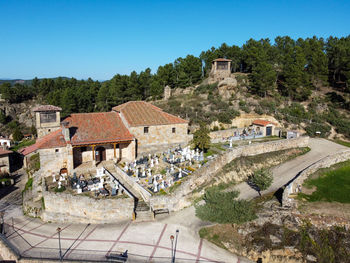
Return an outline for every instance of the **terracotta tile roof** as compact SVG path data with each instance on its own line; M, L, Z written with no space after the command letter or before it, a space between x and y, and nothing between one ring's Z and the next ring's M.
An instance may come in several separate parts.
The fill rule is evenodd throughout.
M66 142L65 141L62 133L62 129L59 129L37 140L35 144L29 146L24 148L20 151L21 154L26 155L27 155L39 149L43 149L52 148L62 147L66 146Z
M63 122L69 122L68 126L70 129L71 137L71 141L72 145L78 145L96 143L104 143L122 141L129 141L133 139L133 136L125 126L117 112L99 112L97 113L86 113L72 114L66 118L65 118Z
M112 110L117 112L121 112L130 126L142 126L163 125L167 125L184 123L188 123L188 121L176 116L170 114L165 112L161 109L149 103L142 101L132 101L116 106Z
M213 63L215 61L228 61L226 62L232 61L232 60L224 58L219 58L214 60L213 59Z
M263 126L267 126L269 124L277 125L274 123L266 120L256 119L258 120L254 120L252 124L255 125Z
M35 112L50 111L62 111L62 108L52 105L40 105L40 106L33 108L34 113Z
M3 155L12 153L12 151L8 150L6 150L0 147L0 155Z

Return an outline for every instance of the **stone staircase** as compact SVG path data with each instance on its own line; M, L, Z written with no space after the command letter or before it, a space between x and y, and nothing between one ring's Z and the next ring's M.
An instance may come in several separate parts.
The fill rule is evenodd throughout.
M139 200L137 203L135 210L135 220L133 221L137 222L150 221L154 220L154 215L150 208L150 207L147 203L142 200Z
M151 210L150 205L146 202L138 191L132 186L130 182L129 182L121 176L119 174L114 165L105 165L105 168L117 178L122 185L134 196L135 203L134 212L134 217L133 217L135 222L150 221L154 220L154 214Z

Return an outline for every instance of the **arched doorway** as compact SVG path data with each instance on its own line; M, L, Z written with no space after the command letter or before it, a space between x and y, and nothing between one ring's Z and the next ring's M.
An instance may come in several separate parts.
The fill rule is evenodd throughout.
M105 160L106 160L106 149L103 147L98 147L97 149L96 147L95 154L95 158L96 162L101 162Z

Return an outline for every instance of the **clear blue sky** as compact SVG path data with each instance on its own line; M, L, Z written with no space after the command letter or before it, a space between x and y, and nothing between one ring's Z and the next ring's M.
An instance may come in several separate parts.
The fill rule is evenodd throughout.
M300 1L266 0L256 1L252 0L230 1L201 0L195 1L186 0L162 1L75 0L32 0L22 1L0 0L0 78L17 78L30 79L34 77L51 77L62 76L103 80L109 79L117 73L128 74L133 70L140 71L148 67L154 72L159 65L163 65L188 54L199 55L201 51L218 46L225 42L230 45L234 44L240 46L250 38L258 39L267 37L272 40L279 35L288 35L293 38L318 36L326 38L331 35L339 37L346 36L350 33L350 1L326 0L306 0Z

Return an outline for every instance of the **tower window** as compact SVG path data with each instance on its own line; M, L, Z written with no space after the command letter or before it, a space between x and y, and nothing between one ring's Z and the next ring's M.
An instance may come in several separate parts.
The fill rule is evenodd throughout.
M43 123L49 123L56 122L56 113L54 112L41 112L40 115L40 122Z

